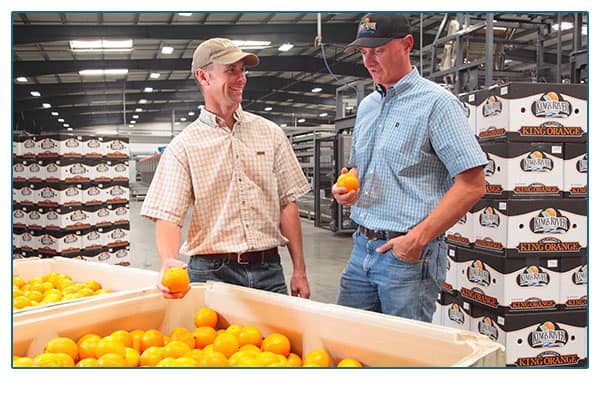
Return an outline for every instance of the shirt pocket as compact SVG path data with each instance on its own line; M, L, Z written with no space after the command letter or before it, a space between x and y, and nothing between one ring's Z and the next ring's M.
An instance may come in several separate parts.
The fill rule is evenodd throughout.
M275 174L274 151L272 147L266 147L255 146L244 149L244 158L241 164L243 168L243 174L253 183L259 187L265 189L273 185L275 181Z

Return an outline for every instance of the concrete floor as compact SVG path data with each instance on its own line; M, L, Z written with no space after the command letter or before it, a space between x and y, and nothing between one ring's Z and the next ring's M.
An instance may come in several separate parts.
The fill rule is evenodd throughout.
M335 303L339 285L339 277L346 264L352 248L352 239L350 233L334 233L325 229L315 227L312 221L301 218L303 236L304 254L307 267L307 273L311 290L311 300L329 303ZM142 201L132 200L130 204L130 232L131 266L140 268L154 270L159 270L159 260L155 245L154 230L154 223L140 216ZM288 287L292 269L291 259L286 248L280 248L280 253ZM184 226L184 234L187 229L187 222ZM181 256L182 260L187 261L185 257Z

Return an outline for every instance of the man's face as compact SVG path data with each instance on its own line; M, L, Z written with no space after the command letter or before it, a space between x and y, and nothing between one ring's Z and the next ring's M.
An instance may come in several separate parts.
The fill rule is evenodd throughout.
M409 54L412 43L407 42L407 37L400 39L394 39L383 45L375 48L360 47L359 50L362 56L364 66L367 68L374 82L382 85L386 88L393 85L405 74L411 70Z
M204 97L224 106L230 106L239 105L242 101L242 96L247 80L245 73L246 70L244 60L241 60L235 63L227 65L213 64L207 68L207 80L209 84L205 86Z

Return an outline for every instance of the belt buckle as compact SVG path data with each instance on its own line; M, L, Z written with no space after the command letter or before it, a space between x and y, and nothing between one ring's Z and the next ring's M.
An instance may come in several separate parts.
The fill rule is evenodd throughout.
M243 261L242 262L241 257L244 253L237 253L237 258L236 260L238 264L247 265L251 262L249 261Z

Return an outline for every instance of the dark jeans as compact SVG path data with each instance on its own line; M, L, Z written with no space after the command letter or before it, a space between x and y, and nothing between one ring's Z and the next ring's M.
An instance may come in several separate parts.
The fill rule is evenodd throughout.
M284 294L288 294L288 291L279 255L275 255L267 259L262 263L240 264L234 261L210 258L200 255L190 257L188 268L188 272L191 282L204 282L209 280L225 282L242 286Z

